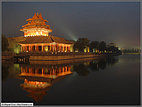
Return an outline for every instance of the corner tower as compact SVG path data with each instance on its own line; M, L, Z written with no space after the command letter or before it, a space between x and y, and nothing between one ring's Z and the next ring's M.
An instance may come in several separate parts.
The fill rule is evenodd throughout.
M24 32L24 37L33 36L48 36L51 31L52 33L52 30L51 30L49 25L48 25L45 23L49 21L43 19L41 13L40 14L36 13L38 14L35 13L33 17L26 20L27 21L29 22L25 25L21 27L23 27L24 28L19 30Z

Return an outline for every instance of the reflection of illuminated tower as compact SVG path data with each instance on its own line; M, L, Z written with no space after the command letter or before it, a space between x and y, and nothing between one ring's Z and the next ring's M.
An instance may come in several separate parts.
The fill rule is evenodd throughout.
M41 101L44 95L46 95L46 91L48 90L51 85L50 83L44 82L32 81L28 81L26 78L23 85L22 83L21 85L24 89L25 90L30 93L29 94L28 96L33 98L36 102L39 101Z
M24 79L24 84L21 84L21 85L24 89L25 90L30 93L29 94L28 96L32 97L35 101L41 101L43 96L46 95L46 92L52 84L60 80L65 78L65 76L70 74L72 73L71 71L71 67L69 66L59 66L61 67L53 66L48 67L44 66L44 67L39 66L41 67L29 66L21 66L21 74L19 76L20 79Z
M46 23L44 23L49 21L43 19L41 15L41 14L36 13L38 14L35 13L33 17L28 19L27 18L28 23L29 24L27 24L23 26L22 25L23 29L20 30L24 32L24 35L25 37L30 36L48 36L51 31L52 33L52 30L51 30L49 25L46 25Z
M49 67L35 67L37 68L33 67L26 67L28 66L22 67L21 65L21 72L20 76L24 76L39 77L49 78L56 79L58 77L67 75L73 73L70 71L71 67L70 66L66 66L58 67L53 66Z

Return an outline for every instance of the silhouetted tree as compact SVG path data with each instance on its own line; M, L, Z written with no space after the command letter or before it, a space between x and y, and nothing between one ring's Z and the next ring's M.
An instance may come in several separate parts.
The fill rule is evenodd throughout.
M8 46L9 46L7 37L4 35L2 35L2 51L7 51L8 50Z
M90 52L93 52L93 49L99 49L99 42L97 41L93 41L89 44L90 50Z
M121 55L122 54L121 50L117 49L119 48L114 46L109 46L108 48L107 46L107 51L111 51L114 55L115 54Z
M19 53L21 49L21 47L16 40L10 39L8 40L9 44L9 47L8 47L10 51L14 52L15 53Z
M100 51L104 51L106 48L106 43L103 41L102 40L99 44L99 49Z
M73 50L78 50L80 52L84 52L84 50L88 45L89 47L89 40L86 38L79 38L75 43L73 47L75 49Z
M108 47L107 46L107 51L112 51L113 53L118 51L118 47L112 46Z

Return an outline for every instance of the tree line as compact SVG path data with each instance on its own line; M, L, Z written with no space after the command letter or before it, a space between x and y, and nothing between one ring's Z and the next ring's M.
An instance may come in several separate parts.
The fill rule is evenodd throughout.
M91 41L86 38L80 38L76 41L74 41L74 45L73 48L75 52L77 50L79 52L84 52L84 49L89 47L90 52L99 53L114 53L121 54L121 51L117 48L119 47L114 46L110 46L105 43L107 42L102 41L98 42L100 41Z
M132 48L133 49L123 49L122 52L125 53L140 53L142 51L140 49L136 49Z

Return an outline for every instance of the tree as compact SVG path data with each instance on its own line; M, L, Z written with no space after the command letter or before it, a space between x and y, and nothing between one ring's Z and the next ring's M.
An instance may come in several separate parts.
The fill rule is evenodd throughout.
M118 48L114 46L111 46L107 47L108 52L109 51L112 51L113 53L118 51Z
M99 49L99 42L97 41L92 41L89 45L90 51L93 52L93 49Z
M106 43L103 41L102 40L99 44L99 49L100 51L104 51L106 48Z
M117 49L119 48L114 46L109 46L108 48L107 46L107 51L112 51L110 52L114 53L118 55L121 55L122 54L121 50Z
M16 40L12 39L8 39L9 45L9 47L8 47L10 51L14 52L15 53L19 53L21 49L21 47Z
M73 50L78 50L80 52L84 52L84 49L89 46L89 40L86 38L79 38L75 43L73 47L75 49Z
M8 50L8 46L9 46L8 40L6 36L2 35L2 51L7 51Z

